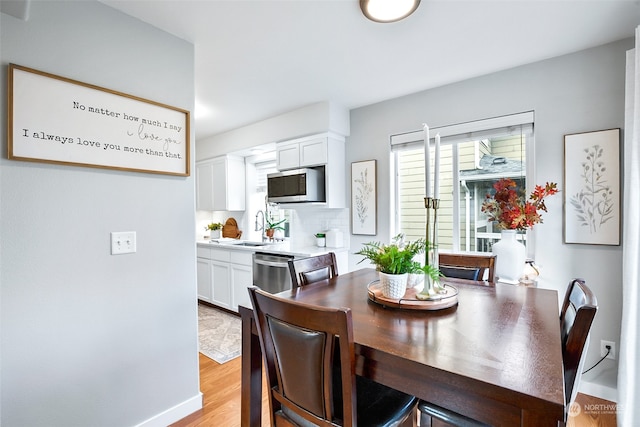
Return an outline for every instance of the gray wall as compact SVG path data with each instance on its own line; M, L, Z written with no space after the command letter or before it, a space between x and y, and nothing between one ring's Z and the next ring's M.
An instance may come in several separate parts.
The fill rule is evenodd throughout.
M190 406L199 400L194 228L195 224L194 178L15 161L6 160L7 139L3 131L0 164L0 262L2 426L124 426L142 423L175 406ZM11 62L193 111L194 99L194 46L96 2L33 2L28 22L1 14L1 32L2 130L7 126L7 103L5 95L7 64ZM137 254L110 256L109 233L113 231L137 231ZM167 425L161 417L146 425Z
M347 165L354 161L378 159L378 236L351 236L352 253L365 242L372 240L389 241L391 232L390 183L389 135L420 129L423 122L435 127L531 110L535 112L535 182L555 181L563 187L563 138L565 134L624 127L624 86L625 50L633 48L633 41L629 39L600 47L472 79L353 110L351 114L351 136L347 138ZM622 250L620 246L567 245L563 243L563 193L548 200L549 213L544 216L544 224L535 226L535 260L543 267L540 287L557 289L562 296L570 279L574 277L583 277L596 293L600 307L592 330L591 343L585 365L589 366L599 359L600 339L620 341L621 282ZM617 362L606 360L582 380L607 388L616 388ZM351 255L350 268L361 268L364 264L356 265L360 257Z

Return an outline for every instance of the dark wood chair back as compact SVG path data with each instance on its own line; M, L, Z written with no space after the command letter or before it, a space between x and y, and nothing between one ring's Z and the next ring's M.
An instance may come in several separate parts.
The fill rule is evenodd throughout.
M588 343L591 326L597 311L597 300L595 296L582 279L573 279L568 286L560 314L560 319L565 389L565 402L568 406L575 398Z
M493 283L495 279L495 264L496 256L492 254L460 253L453 254L451 253L439 253L439 266L440 270L445 277L452 277L473 280L484 280L486 272L486 280Z
M359 380L364 378L355 376L355 359L351 310L347 308L329 308L310 305L283 299L254 287L249 290L262 351L269 393L271 426L334 426L379 425L414 426L410 415L415 415L417 399L371 381L362 386Z
M295 288L319 281L331 278L338 275L337 263L335 253L331 252L326 254L298 259L289 260L288 265L292 280L292 287Z

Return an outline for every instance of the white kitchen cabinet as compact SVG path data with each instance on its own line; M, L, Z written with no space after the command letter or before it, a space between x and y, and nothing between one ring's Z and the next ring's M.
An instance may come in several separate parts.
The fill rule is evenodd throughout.
M324 167L325 179L325 191L326 199L325 208L347 208L346 194L347 180L346 182L345 143L344 138L333 134L325 133L276 144L276 151L277 169L281 171L306 167Z
M244 159L240 157L230 156L225 156L196 163L196 198L197 210L218 211L241 211L245 210L245 166Z
M300 163L299 146L299 142L291 142L287 143L281 143L277 144L276 153L276 168L280 171L284 170L295 169L299 167Z
M229 284L230 284L230 268L228 262L211 261L211 266L212 288L213 292L211 301L212 303L224 308L231 309L231 292Z
M232 310L238 311L238 306L241 305L251 307L251 304L248 291L247 289L253 285L252 262L252 252L236 251L231 253L231 260L230 264L231 276L230 284L232 297Z
M208 302L212 302L212 297L213 293L212 289L211 272L211 250L209 247L205 247L198 245L197 248L197 287L198 299Z
M299 159L300 167L307 167L327 164L329 160L329 137L319 137L300 142L299 147Z
M212 292L211 269L211 262L209 259L201 258L197 258L197 285L198 299L211 303L212 301Z
M211 248L210 251L211 254L210 259L211 271L212 293L211 303L212 303L224 308L231 309L231 293L229 285L230 281L229 252L228 250Z
M202 300L233 311L238 311L238 305L251 306L247 288L253 285L252 264L252 251L211 248L198 245L197 250L197 269L198 299Z
M325 134L317 135L279 143L276 146L276 151L277 169L281 171L306 167L320 166L328 163L331 155L335 151L342 150L342 158L344 158L344 139L341 147L337 146L336 142L338 138Z

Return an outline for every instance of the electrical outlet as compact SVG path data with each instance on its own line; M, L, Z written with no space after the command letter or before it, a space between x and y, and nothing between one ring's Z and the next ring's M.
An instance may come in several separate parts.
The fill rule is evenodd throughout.
M607 353L607 346L610 346L610 351L607 357L606 358L615 360L616 358L616 346L615 342L609 341L601 340L601 347L600 345L601 353L601 357L604 357Z
M131 253L136 253L136 234L135 230L130 232L111 232L111 254L113 255Z

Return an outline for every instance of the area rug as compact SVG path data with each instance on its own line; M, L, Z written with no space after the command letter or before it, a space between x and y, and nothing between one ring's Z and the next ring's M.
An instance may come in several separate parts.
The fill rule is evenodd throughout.
M221 364L240 356L241 352L241 321L239 317L199 303L198 308L199 351L199 352L208 357Z

